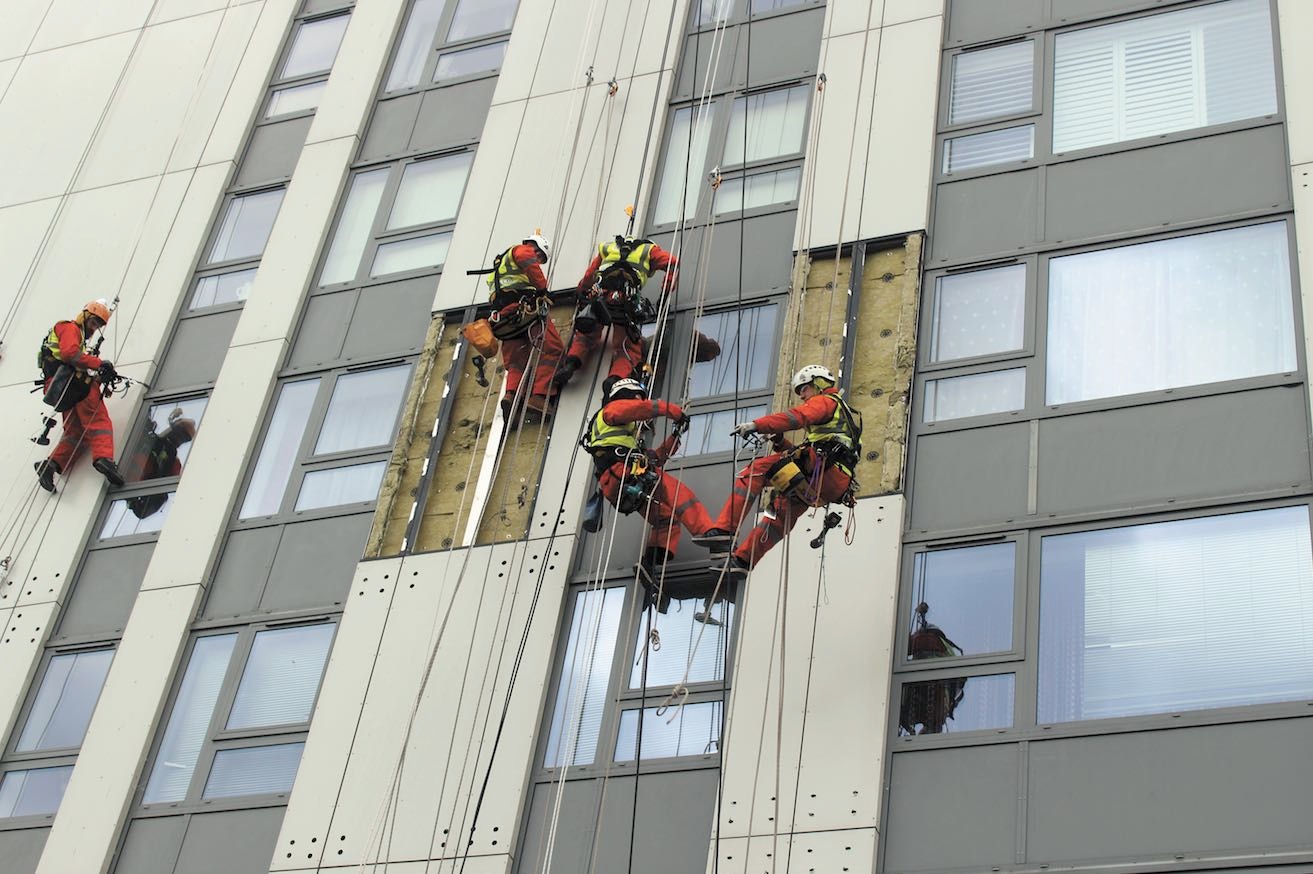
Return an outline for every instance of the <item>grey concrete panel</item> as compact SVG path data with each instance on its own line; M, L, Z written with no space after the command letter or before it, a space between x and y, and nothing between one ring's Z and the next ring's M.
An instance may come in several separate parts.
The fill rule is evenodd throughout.
M1000 745L893 754L889 814L885 839L886 852L883 870L894 871L958 868L986 871L992 865L1009 865L1015 861L1019 772L1018 746Z
M255 128L237 174L236 185L243 186L266 182L279 181L290 178L299 157L314 115L307 115L280 122L262 125Z
M1025 516L1027 508L1029 429L1024 423L921 436L917 440L912 496L911 527L915 529L944 530L979 524L1009 521Z
M0 856L6 874L33 874L36 870L44 847L50 832L50 827L8 831L0 831Z
M232 532L229 536L216 569L214 579L209 587L203 613L204 618L217 618L253 614L258 607L276 555L283 530L282 526L271 526L256 529Z
M708 31L699 35L689 37L685 40L683 53L679 68L679 74L672 97L674 101L690 99L702 93L706 87L709 66L715 58L715 44L712 31ZM725 29L721 40L719 57L724 61L717 66L714 80L709 93L718 93L728 90L734 73L734 64L728 60L737 56L740 27L732 26Z
M352 5L350 0L305 0L301 12L308 15L343 8L348 8Z
M1045 17L1045 0L950 0L945 44L949 46L964 45L1032 31L1042 27Z
M1169 500L1243 494L1309 483L1308 425L1302 387L1278 387L1112 410L1040 421L1037 510L1042 513L1061 513L1158 503Z
M948 183L937 187L934 226L931 236L933 261L939 263L988 255L1007 255L1039 240L1038 210L1039 188L1039 169L1028 170Z
M125 839L113 869L114 874L173 874L186 830L188 820L186 815L160 818L138 819L129 823Z
M424 95L409 143L409 151L423 151L476 141L482 132L497 82L496 76L427 91Z
M1307 845L1309 838L1308 812L1313 804L1313 759L1290 751L1307 749L1313 719L1295 719L1036 742L1030 746L1027 858L1031 863L1104 857L1113 847L1117 856L1137 856L1146 864L1156 858L1170 861L1176 852L1231 851Z
M310 297L290 355L289 367L316 367L339 359L350 321L358 299L359 291L352 289L330 294L314 295Z
M1151 8L1160 4L1147 2L1143 0L1052 0L1052 14L1056 22L1063 23L1087 20L1137 8Z
M229 310L179 321L177 330L170 344L168 353L153 383L153 389L162 390L213 383L216 379L242 310Z
M121 632L127 622L156 543L151 542L115 548L90 551L76 581L60 620L57 637L98 634L115 634Z
M263 874L268 871L285 810L284 806L195 815L191 818L175 870L176 874Z
M359 561L372 520L372 512L290 524L285 527L260 605L261 610L274 610L336 606L344 600L356 565Z
M416 352L422 345L430 320L430 310L437 282L437 276L428 276L364 288L359 291L359 301L350 319L342 352L345 361L371 360L379 358Z
M741 290L745 296L755 296L772 291L784 291L788 287L792 265L792 243L797 211L788 211L748 219L743 222L722 219L715 226L713 242L707 264L703 265L701 255L703 228L683 232L676 251L671 233L655 235L651 238L679 256L681 264L680 273L681 301L690 300L703 271L707 271L707 300L721 302L735 299ZM741 237L744 224L748 228L746 241Z
M379 101L369 124L361 151L361 160L370 160L397 155L407 150L423 96L420 92Z
M750 32L745 26L745 37L739 41L739 55L734 66L734 87L741 87L790 79L814 74L817 68L825 11L824 7L816 7L803 12L752 21ZM745 67L748 71L746 78L743 74Z
M1045 220L1047 238L1058 242L1077 240L1106 233L1155 228L1170 223L1211 218L1290 205L1291 195L1282 127L1274 125L1052 165L1047 170Z

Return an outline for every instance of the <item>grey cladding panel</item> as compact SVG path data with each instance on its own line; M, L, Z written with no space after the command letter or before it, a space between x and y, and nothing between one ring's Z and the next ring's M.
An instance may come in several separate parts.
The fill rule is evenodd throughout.
M281 180L290 178L298 160L314 115L307 115L285 121L262 125L255 128L248 147L242 160L235 184L241 186Z
M262 610L275 610L335 606L344 600L357 564L360 560L373 516L372 512L290 524L285 526L266 588L260 603Z
M58 633L59 637L100 634L115 634L122 631L130 613L155 546L154 542L114 548L89 551L61 618Z
M1072 241L1108 233L1154 228L1170 223L1228 216L1249 211L1290 205L1289 175L1282 127L1275 125L1051 165L1046 180L1046 236L1053 241Z
M884 871L965 868L975 871L986 870L992 865L1009 865L1015 861L1019 778L1018 749L1014 744L893 754Z
M338 360L358 297L358 290L353 289L334 293L313 295L309 298L303 318L297 332L289 363L293 367L314 367Z
M266 808L198 814L191 817L176 868L176 874L264 874L269 870L279 831L285 812L285 807Z
M257 609L272 567L284 527L275 525L261 528L233 532L229 535L209 589L203 615L208 619L252 614Z
M1113 847L1118 857L1135 855L1147 863L1154 857L1170 861L1174 853L1307 846L1310 839L1309 812L1313 807L1313 758L1293 751L1307 751L1313 732L1313 719L1294 719L1037 742L1030 746L1027 858L1032 861L1062 861L1109 856Z
M432 90L425 92L409 143L409 151L423 151L477 141L482 131L498 79L490 77Z
M359 301L350 320L342 354L345 361L361 361L416 352L422 345L430 320L430 314L437 283L436 275L363 288L359 292Z
M934 262L940 263L993 255L1007 255L1039 240L1038 218L1039 169L1027 170L947 183L936 187L934 226L931 236Z
M160 390L210 384L216 379L241 313L240 309L180 320L175 334L170 343L168 354L153 384L153 389Z
M302 9L302 14L311 14L343 8L349 8L352 4L352 0L305 0Z
M8 831L0 831L0 856L5 874L33 874L36 870L50 831L49 827Z
M1004 522L1026 516L1027 506L1029 443L1029 427L1023 423L920 436L917 440L913 478L911 528L928 530L945 530L980 524Z
M395 155L406 151L417 117L423 95L417 93L379 101L370 122L361 151L361 160L370 160Z
M682 293L690 301L695 282L699 282L703 270L707 272L707 301L722 302L735 299L741 291L745 295L755 296L769 291L784 291L789 286L792 264L792 242L797 212L789 211L737 221L723 220L715 225L713 245L708 264L702 264L700 257L704 228L688 231L682 235L679 252ZM665 233L653 238L665 248L672 248L671 234ZM746 240L742 239L742 227L746 224L748 231Z
M1172 499L1238 495L1310 482L1308 449L1309 429L1302 387L1278 387L1091 413L1040 421L1038 510L1042 513L1062 513L1159 503Z
M1086 20L1137 9L1151 9L1163 4L1156 2L1148 2L1148 0L1052 0L1054 21L1063 23Z
M824 7L815 7L804 12L778 16L752 21L750 31L744 26L745 35L739 42L739 49L734 68L734 87L744 87L756 83L779 81L815 73L818 62L825 11ZM749 75L745 78L742 72L746 67ZM747 61L750 52L750 68Z
M114 868L114 874L173 874L187 826L187 817L183 816L139 819L130 823Z
M946 46L956 46L985 41L1016 34L1021 34L1042 28L1045 16L1045 0L951 0L946 38Z
M708 31L685 39L685 47L672 100L686 100L700 94L706 86L709 66L716 55L712 32ZM719 93L729 89L729 84L734 73L733 66L727 59L736 57L740 27L727 27L723 32L719 56L726 60L716 68L715 80L709 93Z

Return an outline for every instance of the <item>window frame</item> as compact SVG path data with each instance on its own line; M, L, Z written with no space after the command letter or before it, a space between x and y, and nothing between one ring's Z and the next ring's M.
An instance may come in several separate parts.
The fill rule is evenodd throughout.
M749 14L751 0L724 0L729 6L729 11L722 26L726 28L747 23L750 17L752 22L800 12L823 6L827 0L801 0L793 5L778 9L773 9ZM716 19L703 25L699 20L700 0L691 0L686 23L686 34L691 35L711 32L718 27ZM712 3L716 0L703 0Z
M387 91L387 85L398 57L404 34L414 12L416 0L411 0L406 6L405 14L401 16L392 40L391 47L378 88L378 100L385 100L499 76L504 66L504 62L495 70L461 76L438 82L434 81L438 58L442 54L509 41L524 0L518 0L510 28L463 39L449 40L448 35L461 0L446 0L429 43L417 84Z
M284 39L281 51L274 65L270 80L260 106L256 127L314 115L317 111L318 103L313 108L297 110L270 116L274 93L285 89L327 81L341 49L341 42L334 56L334 63L325 69L291 76L281 76L280 71L290 58L297 34L302 26L336 18L347 18L345 27L349 28L353 7L346 7L303 14L294 18Z
M286 182L272 185L263 184L229 191L224 195L204 244L197 270L193 273L193 280L215 273L225 273L248 267L258 267L268 243L268 237L258 254L216 261L209 261L209 254L216 242L217 235L232 204L239 199L279 191L281 195L278 209L270 226L270 237L282 207L288 187ZM210 308L201 308L208 312Z

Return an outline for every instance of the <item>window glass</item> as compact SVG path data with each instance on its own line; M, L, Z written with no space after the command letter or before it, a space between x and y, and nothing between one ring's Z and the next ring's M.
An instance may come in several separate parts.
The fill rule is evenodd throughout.
M909 618L909 638L905 659L910 661L1010 651L1012 644L1015 543L1002 543L918 553L915 559L912 612Z
M676 457L689 457L734 449L734 438L729 432L735 425L760 417L770 411L766 405L755 405L750 407L740 408L735 416L735 410L727 410L691 415L689 426L682 440Z
M414 162L405 166L396 197L386 225L389 230L451 220L455 218L473 157L472 153L465 152L438 158Z
M717 753L720 738L722 706L719 701L686 704L678 710L672 722L669 713L658 715L655 707L642 710L642 745L641 754L644 762L652 759ZM635 761L638 754L638 739L639 709L622 711L614 757L617 762Z
M699 25L710 25L717 22L722 22L727 19L731 12L734 4L734 0L699 0L697 7L697 20Z
M170 802L185 799L200 751L206 740L215 705L224 679L237 635L227 634L197 638L143 798L144 803Z
M786 8L803 5L808 0L750 0L750 11L753 16Z
M718 343L723 353L709 361L695 363L690 370L689 396L693 398L764 389L773 385L778 311L778 305L770 305L718 312L697 318L695 330Z
M37 695L15 748L16 753L77 747L81 744L113 658L114 649L90 651L57 655L50 659Z
M401 366L344 374L336 380L326 416L314 449L314 454L319 455L389 444L392 440L396 422L410 373L410 366Z
M953 57L948 124L953 125L1024 112L1032 109L1035 43L1032 39L996 47L964 52Z
M228 202L223 218L207 258L207 263L212 263L259 257L263 252L283 197L283 188L235 197Z
M1010 162L1026 160L1034 157L1034 145L1035 125L1017 127L949 139L944 143L943 173L952 173Z
M799 86L736 98L733 105L723 160L728 166L788 156L802 151L804 131L810 85Z
M1233 0L1060 34L1055 39L1053 144L1055 153L1272 114L1277 108L1269 3L1264 0Z
M105 539L135 535L157 533L161 530L170 510L173 490L149 495L140 495L111 502L99 535L100 539Z
M718 216L797 200L801 174L801 169L797 167L726 180L720 186L715 196L715 211Z
M659 224L673 223L692 214L695 210L707 156L711 126L710 107L704 107L698 110L696 118L693 106L676 110L673 114L665 163L657 192L653 221Z
M317 108L327 83L326 80L306 84L277 89L272 92L264 117L269 119L284 115L301 112Z
M1050 260L1046 398L1049 405L1293 371L1297 365L1287 231L1284 221L1061 257Z
M643 655L646 651L647 670L646 683L648 688L674 685L686 679L687 683L718 682L723 678L727 642L734 615L734 604L722 599L708 609L705 597L673 598L668 612L660 621L661 648L656 650L646 646L648 630L643 626L636 631L635 651L639 654L631 668L629 687L637 690L643 687ZM706 587L706 596L710 597L715 587L714 578ZM722 595L727 584L722 582Z
M181 475L208 403L207 396L152 404L136 440L133 451L122 465L122 472L126 481L133 482Z
M293 785L305 743L293 743L220 750L216 753L203 793L204 799L290 792Z
M246 301L257 272L257 267L241 270L198 278L189 308L193 310L205 307Z
M579 592L575 600L543 765L548 768L588 764L594 761L615 651L625 592L623 586Z
M73 769L72 765L56 767L8 771L0 781L0 819L15 817L32 816L53 814L57 811Z
M449 251L452 234L447 231L383 244L379 246L370 269L371 278L417 269L436 269L442 266Z
M925 385L924 414L923 420L928 423L1020 410L1025 407L1025 367L928 381Z
M290 78L330 70L336 57L349 20L350 15L339 15L334 17L304 22L298 26L292 45L278 78Z
M1026 264L1008 266L940 277L936 282L931 320L930 361L936 363L1022 349L1026 298Z
M335 626L330 623L311 626L265 630L256 634L226 726L230 730L303 723L309 720L333 637Z
M387 461L367 463L313 471L304 476L294 509L300 511L339 505L372 501L377 497L382 477L386 470Z
M416 0L411 11L385 86L387 92L413 87L419 84L427 57L436 37L437 29L445 7L445 0Z
M898 732L900 736L933 734L1002 729L1012 727L1015 696L1015 674L1003 674L977 677L957 677L905 684L902 688Z
M452 42L510 30L515 16L517 0L458 0L458 5L453 17L447 40Z
M1041 544L1038 722L1050 723L1304 699L1313 696L1313 570L1308 509L1302 506L1044 537Z
M269 424L259 458L256 464L240 515L242 519L270 515L278 512L308 421L320 380L314 379L284 384L281 390L275 412Z
M353 178L321 275L320 285L327 285L355 278L386 185L389 169L385 168L358 174Z
M507 42L500 42L489 45L441 54L438 59L433 82L439 82L482 73L490 73L499 70L502 64L507 46Z

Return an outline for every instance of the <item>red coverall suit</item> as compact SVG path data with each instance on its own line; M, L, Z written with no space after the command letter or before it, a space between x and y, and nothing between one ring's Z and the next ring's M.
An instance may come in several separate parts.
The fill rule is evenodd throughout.
M652 494L652 500L644 504L644 514L650 525L647 546L661 548L674 553L679 545L681 524L693 535L701 534L712 527L708 512L692 490L679 480L660 469L677 446L677 436L671 435L655 450L649 453L657 469L659 480ZM600 415L607 425L617 426L652 420L659 415L677 421L684 413L680 407L662 400L636 399L618 399L605 404ZM623 454L613 455L616 460L598 472L598 487L613 506L617 504L626 467Z
M770 506L775 519L765 514L734 550L734 555L752 567L789 532L804 512L811 507L840 500L849 487L851 475L834 465L825 464L825 459L810 446L804 446L804 452L797 462L808 477L809 487L815 491L816 503L810 503L795 495L776 495ZM784 456L785 452L774 452L752 462L739 473L732 491L713 527L728 531L737 531L746 506L755 499L769 482L767 472ZM828 388L785 413L772 413L754 420L758 433L780 435L788 431L831 421L837 411L836 388ZM793 447L781 437L774 445L785 450ZM818 481L815 473L821 471Z
M89 394L72 408L62 413L63 423L62 437L49 457L65 473L85 446L90 448L93 459L107 458L112 461L115 455L112 423L101 395L99 382L93 380ZM81 325L72 321L61 321L55 324L53 331L58 339L58 359L80 370L98 370L102 364L101 359L84 351L84 338ZM47 378L44 385L48 391L51 378Z
M642 337L635 339L625 325L615 324L610 329L610 347L613 356L608 375L623 378L637 377L644 358ZM590 334L576 330L572 338L567 357L576 359L579 368L588 361L602 343L606 328L599 324ZM678 262L676 258L658 245L652 243L648 256L651 272L664 271L662 290L675 289L678 277ZM595 255L577 286L578 295L581 300L593 293L594 284L603 263L601 253Z
M552 378L565 344L550 317L542 320L520 336L501 340L502 363L506 370L506 396L512 399L519 388L535 347L541 347L541 352L534 373L530 394L543 398L554 396L556 391L552 384ZM547 281L539 265L543 261L537 248L531 244L520 244L508 250L513 261L531 285L532 289L516 286L504 287L494 295L492 304L502 318L511 317L525 296L546 295Z

